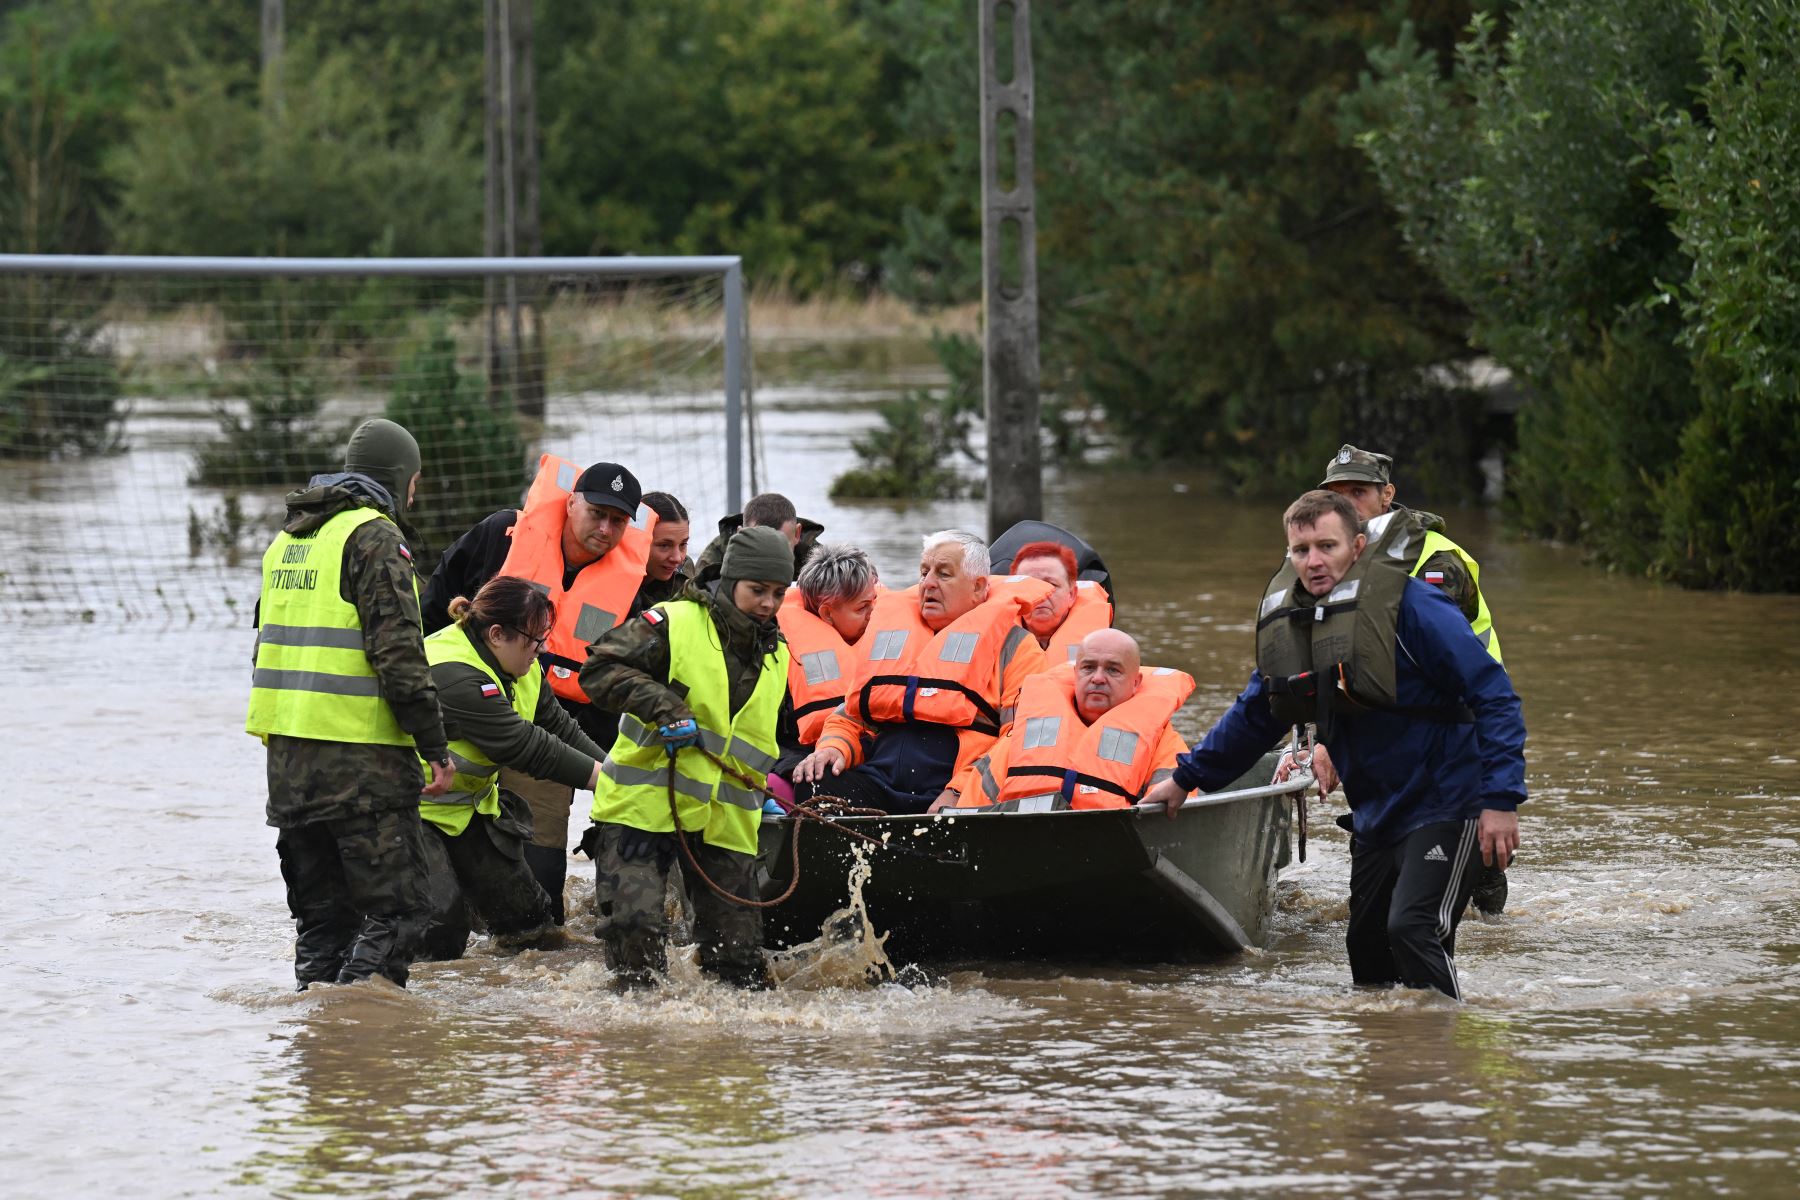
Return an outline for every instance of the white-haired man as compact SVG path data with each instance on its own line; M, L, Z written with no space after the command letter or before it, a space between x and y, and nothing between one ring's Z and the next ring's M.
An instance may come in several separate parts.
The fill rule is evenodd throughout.
M987 750L1012 722L1013 708L1025 679L1046 666L1044 651L1022 622L1051 588L1033 579L997 598L989 595L990 560L986 543L968 532L947 529L924 538L917 586L881 596L866 631L854 646L855 660L843 706L826 720L815 751L795 768L792 779L804 798L813 787L864 805L899 813L926 811L958 772Z

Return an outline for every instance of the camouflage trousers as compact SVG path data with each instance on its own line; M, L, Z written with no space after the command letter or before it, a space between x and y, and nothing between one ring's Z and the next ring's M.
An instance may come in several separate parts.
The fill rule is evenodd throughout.
M296 922L295 974L301 990L315 982L351 983L379 974L404 987L427 919L426 871L422 824L416 807L290 825L278 831L277 846L290 912Z
M669 873L679 853L673 833L653 833L614 823L595 823L582 839L582 848L596 864L596 934L605 947L608 964L626 986L645 986L666 971L667 912L664 899ZM690 869L682 872L687 897L694 914L694 930L702 969L737 987L767 987L769 982L762 946L761 911L731 903L715 895ZM689 834L688 843L702 869L721 887L738 896L757 897L755 856L703 844L698 834Z
M523 852L526 863L551 901L555 923L564 922L564 896L568 855L568 830L574 795L570 787L503 768L499 776L500 787L521 797L529 807L531 816L531 835Z
M424 839L430 900L430 921L419 956L430 961L449 961L463 956L472 928L478 926L498 938L514 937L555 924L551 901L523 858L530 832L530 814L522 798L502 790L500 815L492 817L477 812L460 835L451 835L434 825L426 825Z

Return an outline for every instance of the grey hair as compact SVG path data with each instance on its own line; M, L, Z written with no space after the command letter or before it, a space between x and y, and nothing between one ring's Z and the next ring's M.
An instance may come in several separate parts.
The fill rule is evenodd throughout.
M968 575L985 576L991 572L991 558L987 544L974 534L959 529L949 529L927 535L923 538L922 553L950 543L959 544L963 550L962 564Z
M851 601L859 597L878 581L878 571L871 559L863 550L850 544L819 544L798 574L797 585L806 609L816 614L821 604Z

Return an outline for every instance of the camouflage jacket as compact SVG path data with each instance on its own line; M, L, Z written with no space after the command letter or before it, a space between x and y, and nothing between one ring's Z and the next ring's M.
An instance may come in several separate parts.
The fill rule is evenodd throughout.
M1473 623L1479 613L1479 597L1476 585L1461 558L1451 551L1441 550L1425 559L1414 574L1423 580L1428 572L1442 574L1441 582L1433 582L1461 609L1466 619ZM1445 522L1436 514L1420 510L1409 510L1426 530L1444 534Z
M730 536L743 526L742 514L735 514L719 520L719 533L704 549L697 560L694 577L701 584L711 583L720 577L723 554ZM824 534L825 526L802 516L798 519L800 538L794 549L795 578L817 547L820 535Z
M397 721L427 758L443 757L447 743L436 692L424 653L411 554L397 525L386 521L368 521L347 538L341 574L341 596L358 610L365 652ZM417 803L423 775L412 748L270 737L268 823L280 827L394 809ZM284 532L300 537L316 531L338 512L369 505L392 515L392 501L379 485L357 474L316 476L306 489L288 495Z
M526 722L513 707L511 694L515 680L503 669L483 639L471 636L470 643L502 682L504 694L484 694L484 685L491 691L493 680L477 668L463 662L441 662L432 667L449 737L469 740L492 761L535 778L550 780L578 789L587 788L595 763L605 752L589 738L565 710L549 686L541 687L532 720Z
M589 657L580 674L580 683L596 706L631 713L644 723L656 726L693 717L680 684L670 686L670 655L666 623L647 620L640 615L609 631L590 647ZM782 638L776 622L758 623L714 590L688 584L671 603L687 601L708 606L726 661L731 711L736 713L754 692L766 656L774 653ZM784 697L780 724L784 730L792 721L789 703Z

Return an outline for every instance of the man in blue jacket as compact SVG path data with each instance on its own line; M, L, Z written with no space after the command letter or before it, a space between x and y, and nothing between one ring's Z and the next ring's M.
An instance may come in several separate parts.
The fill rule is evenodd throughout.
M1258 616L1257 667L1244 691L1193 751L1180 757L1173 777L1147 792L1143 804L1162 802L1173 817L1189 790L1218 790L1250 768L1295 722L1314 720L1339 772L1354 821L1348 955L1356 984L1433 988L1460 999L1453 961L1455 931L1468 898L1475 861L1505 864L1519 843L1516 807L1525 800L1522 708L1504 668L1486 652L1455 603L1437 589L1406 575L1418 549L1401 543L1413 534L1384 515L1362 530L1351 502L1331 491L1304 494L1284 514L1289 561L1272 581Z

